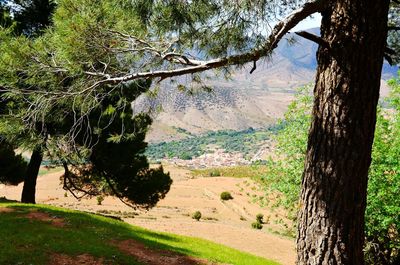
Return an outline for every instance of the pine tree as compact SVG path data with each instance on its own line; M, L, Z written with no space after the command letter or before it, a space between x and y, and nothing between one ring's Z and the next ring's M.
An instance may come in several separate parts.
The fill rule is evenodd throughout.
M148 90L150 83L142 82L130 84L129 92L121 93L126 85L117 90L104 87L105 94L96 98L91 102L67 99L49 103L43 113L36 112L38 108L26 103L35 99L34 92L60 87L66 90L72 87L70 78L61 74L50 78L41 76L34 80L27 78L32 71L29 60L35 57L34 52L40 48L42 58L34 58L36 61L48 56L48 50L43 47L47 40L41 35L51 24L50 18L55 5L52 1L42 0L13 2L14 12L13 19L2 32L3 41L1 45L4 52L2 59L3 74L1 80L5 88L11 84L31 94L23 100L20 95L16 95L6 89L2 92L2 99L9 102L1 116L2 122L2 134L11 141L31 150L32 154L25 173L21 202L35 203L36 182L40 166L45 155L51 159L54 165L62 164L65 168L64 181L64 188L70 191L76 196L93 196L105 193L114 195L133 207L151 208L169 191L172 180L161 168L150 169L146 158L143 154L145 146L144 137L152 120L146 115L133 115L130 103L137 97ZM112 141L117 133L124 134L123 138ZM28 124L24 118L29 115L32 122ZM42 104L47 102L42 96ZM75 124L78 119L83 124Z

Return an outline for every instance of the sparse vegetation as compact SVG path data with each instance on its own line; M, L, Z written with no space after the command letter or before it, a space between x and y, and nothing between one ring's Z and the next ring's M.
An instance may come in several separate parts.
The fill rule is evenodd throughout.
M233 198L230 192L225 191L221 193L220 196L221 200L222 200L224 201L233 199Z
M260 180L260 176L267 174L269 170L267 165L254 164L254 165L241 166L225 167L214 168L200 169L192 170L193 175L196 176L207 177L212 176L212 172L219 172L221 176L227 176L237 178L251 178L255 180ZM251 185L246 181L243 183L246 185Z
M202 219L210 221L218 221L218 219L213 217L203 217Z
M221 176L221 172L217 169L210 171L209 176L212 177L216 177Z
M138 214L134 212L123 211L119 210L117 211L113 210L109 210L103 209L105 210L98 210L97 213L102 215L111 216L111 215L114 216L122 218L135 218Z

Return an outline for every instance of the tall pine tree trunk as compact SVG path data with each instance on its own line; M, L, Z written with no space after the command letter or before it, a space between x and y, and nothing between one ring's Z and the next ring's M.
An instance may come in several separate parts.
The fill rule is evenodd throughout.
M22 193L21 202L26 203L35 203L36 184L39 171L40 167L43 157L43 152L41 146L36 146L38 147L35 147L32 153L30 161L28 165L27 171L25 177L23 189Z
M376 117L376 108L379 96L380 79L387 33L388 0L339 0L330 2L327 10L322 13L321 37L328 44L320 46L317 56L318 64L314 96L313 119L309 134L306 162L303 176L297 242L298 264L347 264L355 265L364 264L362 249L364 238L364 213L366 205L367 176L371 160L371 153Z

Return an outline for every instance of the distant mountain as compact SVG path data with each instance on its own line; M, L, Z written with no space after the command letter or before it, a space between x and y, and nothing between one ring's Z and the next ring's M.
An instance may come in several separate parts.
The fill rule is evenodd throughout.
M292 98L296 88L313 82L315 78L317 44L292 34L287 34L287 39L294 37L296 41L293 45L283 39L270 59L258 62L257 69L253 74L248 73L253 65L246 65L232 75L232 80L226 80L222 77L206 81L214 90L210 93L201 91L192 95L179 91L172 83L164 82L157 97L140 97L134 104L134 108L138 111L151 107L155 109L161 106L162 110L157 115L147 140L151 142L166 141L186 137L190 134L197 134L212 130L222 130L227 129L242 130L251 127L255 128L264 127L273 123L282 116ZM382 79L386 80L392 77L397 73L398 69L385 63L382 73ZM387 86L383 80L381 94L386 95L388 90ZM309 31L315 34L319 34L319 29L310 29Z

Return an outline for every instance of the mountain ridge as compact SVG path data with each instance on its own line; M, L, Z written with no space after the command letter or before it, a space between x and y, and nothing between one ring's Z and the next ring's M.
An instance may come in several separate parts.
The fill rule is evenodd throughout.
M163 109L155 115L153 124L146 139L150 142L169 141L188 137L178 129L179 127L192 134L201 134L208 131L227 130L243 130L250 127L257 128L265 127L275 123L277 119L282 118L287 106L293 98L296 88L309 84L314 81L317 63L316 58L317 44L290 33L286 38L291 40L296 39L294 44L288 41L281 41L270 59L258 62L256 70L250 75L251 64L246 64L239 70L232 73L231 80L226 80L220 77L205 80L206 85L212 88L211 92L199 90L193 94L183 92L176 88L176 84L163 82L156 97L147 97L143 96L134 102L133 106L136 111L141 111L145 109ZM388 96L388 87L385 81L395 75L398 69L385 63L382 70L382 79L381 96ZM319 34L319 28L306 30L315 34Z

